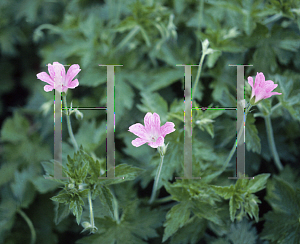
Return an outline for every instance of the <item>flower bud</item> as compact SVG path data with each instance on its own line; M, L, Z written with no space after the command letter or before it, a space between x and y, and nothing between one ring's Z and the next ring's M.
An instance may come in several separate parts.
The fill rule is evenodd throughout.
M76 119L83 119L83 114L77 109L73 110L75 111L75 115Z
M89 222L85 221L80 224L85 228L88 228L92 226Z

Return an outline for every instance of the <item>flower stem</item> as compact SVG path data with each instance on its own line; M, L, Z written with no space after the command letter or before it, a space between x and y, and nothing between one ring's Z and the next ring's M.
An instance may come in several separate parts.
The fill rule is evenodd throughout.
M79 148L78 149L78 145L74 136L71 125L70 116L68 109L67 110L67 115L66 113L67 119L67 124L69 135L72 141L74 147L77 152ZM63 101L66 108L67 108L67 105L66 96L67 95L63 96Z
M94 222L93 209L91 195L91 191L89 190L88 194L88 198L90 213L90 218L91 228L94 230L95 227Z
M279 157L277 151L274 139L272 126L271 123L270 114L264 116L266 128L267 130L268 141L270 150L273 155L274 161L275 159L275 164L277 167L279 171L281 171L283 170L283 166L282 165Z
M206 54L203 51L200 59L198 70L197 72L196 81L194 87L192 89L192 97L193 99L196 89L196 88L200 78L202 67L203 62Z
M35 244L36 240L36 234L35 229L29 217L20 209L17 210L17 211L23 218L26 222L29 227L31 234L31 242L29 243L34 244Z
M271 109L270 114L272 114L274 110L281 106L282 105L280 101L279 103L278 103L273 107Z
M236 148L243 133L242 134L244 123L242 123L242 125L239 131L236 142L233 146L228 157L227 158L224 164L223 169L225 169L229 163L236 150ZM250 110L252 106L253 105L249 105L245 112L245 121L246 123L246 118L248 113Z
M156 195L157 188L159 180L162 167L163 163L164 155L160 154L160 160L161 158L160 162L159 167L157 170L157 171L154 184L153 187L152 193L151 197L149 201L149 204L152 204L155 199Z
M171 201L173 200L172 196L168 196L160 199L155 200L155 203L162 203L166 202Z

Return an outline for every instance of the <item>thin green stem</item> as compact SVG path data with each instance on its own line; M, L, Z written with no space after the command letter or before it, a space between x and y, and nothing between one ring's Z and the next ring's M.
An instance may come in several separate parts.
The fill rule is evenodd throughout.
M74 136L71 125L70 116L68 109L67 109L67 113L66 116L67 120L67 124L69 135L72 141L74 147L77 152L79 149L78 145ZM64 106L67 108L66 94L64 97L63 95L63 98Z
M35 229L29 217L20 209L17 210L17 211L23 218L26 222L29 227L31 234L31 242L29 243L34 244L35 244L36 240L36 234Z
M265 116L264 116L268 139L269 147L275 161L275 165L276 165L279 171L281 171L283 170L283 166L282 165L279 157L278 154L275 143L274 139L272 126L271 123L270 114Z
M118 224L120 224L120 221L118 207L118 203L114 194L112 192L113 196L114 208L114 216L117 223Z
M160 199L158 199L153 202L158 203L162 203L166 202L171 201L173 200L172 196L168 196Z
M162 167L163 163L164 156L161 153L160 155L160 160L161 158L160 162L159 167L158 167L156 175L155 180L153 187L152 193L151 197L149 201L149 204L153 204L151 203L155 200L157 188L159 180Z
M275 111L273 110L275 110L282 105L280 101L279 104L278 102L275 106L271 108L270 115Z
M88 198L90 213L90 218L91 228L94 229L95 227L94 221L93 208L92 204L91 191L89 190L88 194Z
M192 98L194 98L194 96L196 89L198 83L200 78L202 67L203 62L206 54L203 51L200 59L198 70L197 72L196 81L194 87L192 89Z
M224 164L223 169L225 169L228 165L236 150L236 148L242 135L244 123L242 123L241 127L238 133L237 139L232 148L229 155L226 160ZM246 109L245 114L245 123L246 121L247 115L250 110L252 106L253 105L249 105Z

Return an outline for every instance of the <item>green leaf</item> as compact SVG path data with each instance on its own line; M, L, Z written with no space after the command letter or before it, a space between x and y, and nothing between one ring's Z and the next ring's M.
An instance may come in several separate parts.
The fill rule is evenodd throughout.
M14 182L12 182L10 186L15 197L19 203L21 207L26 208L33 202L36 193L33 186L30 181L30 179L35 177L36 176L36 172L34 166L31 165L31 166L27 168L21 172L17 171L15 171L15 177Z
M261 174L256 176L255 175L254 179L249 180L247 185L246 188L249 193L254 193L263 190L266 186L267 180L270 176L272 174Z
M72 197L72 195L64 190L63 190L59 192L59 194L51 198L50 199L59 203L69 203L71 201Z
M125 208L119 223L112 219L107 217L103 218L95 218L95 225L98 227L99 231L91 236L85 237L77 241L76 244L108 243L121 244L145 244L149 242L145 242L150 238L159 237L155 229L161 226L164 216L164 212L156 209L152 210L148 207L139 206L138 201L130 201Z
M160 115L161 121L162 123L166 122L166 115L168 110L168 106L166 101L157 93L143 92L141 92L142 100L142 104L144 105L137 104L137 108L141 111L146 113L149 112L154 113L154 112Z
M27 133L30 125L28 120L23 116L19 112L15 111L12 118L9 118L5 120L2 126L1 133L1 140L10 142L15 143L22 141L27 139Z
M261 150L261 146L260 139L258 135L258 132L255 125L255 119L252 114L248 113L247 118L245 129L245 136L246 146L248 151L256 152L256 153L260 154Z
M97 180L99 181L101 185L108 185L121 183L129 180L133 180L145 170L125 164L120 164L115 167L115 176L116 178L118 177L119 179L101 179ZM100 176L102 177L106 177L106 173L102 175Z
M270 182L267 187L267 197L265 198L272 207L273 211L270 211L264 215L265 222L263 231L261 232L262 239L271 241L272 242L276 242L281 244L286 243L300 243L299 223L300 195L300 190L292 188L290 184L283 180L275 176Z
M183 201L176 205L171 208L168 212L166 216L166 221L163 226L165 227L163 238L162 242L164 242L171 236L180 228L184 226L188 221L190 218L191 210L190 208L191 206L189 201Z
M256 244L257 242L257 233L256 228L252 226L252 224L245 219L243 219L243 221L236 223L232 223L230 231L227 236L228 239L234 244L241 244L239 243L248 244Z
M121 33L126 31L129 30L133 29L137 24L137 23L133 16L129 16L127 17L118 25L114 28L114 31L118 32L122 32Z
M96 126L96 122L95 119L90 120L92 121L88 121L84 120L78 131L75 135L75 138L79 146L80 145L84 145L85 151L90 152L95 150L101 143L105 141L106 135L106 122L104 121L99 125L101 126Z
M113 198L114 198L109 188L105 186L102 186L98 188L99 190L99 197L101 202L105 207L108 211L111 217L113 217L114 213Z
M68 216L70 211L68 205L69 204L63 204L58 202L54 204L56 205L55 209L55 218L54 220L56 225L57 225Z
M120 78L116 77L116 79L115 84L116 82L115 89L115 113L119 116L116 116L116 121L118 121L121 119L123 114L126 113L126 109L130 110L132 107L133 106L134 92L130 85L121 77ZM126 94L126 96L123 95Z
M82 212L82 205L84 205L84 203L82 199L78 196L77 197L72 199L69 206L70 211L72 209L74 217L75 216L76 216L76 220L78 225L80 224Z
M223 223L221 219L218 215L217 210L216 208L211 206L211 204L205 202L200 200L197 200L193 202L194 208L193 206L192 210L196 216L200 218L204 218L218 225L223 225Z
M0 186L8 182L14 177L14 173L17 169L18 168L18 164L13 162L5 162L7 163L2 163L2 165L0 169Z
M170 239L171 239L170 244L194 244L198 243L201 238L204 235L206 227L206 220L204 219L200 219L195 216L191 218L190 218L186 224L183 227L179 229L172 235Z
M45 161L41 162L42 166L44 169L46 173L47 174L43 176L46 177L52 177L52 178L48 180L50 180L56 181L56 182L64 184L66 182L63 180L59 180L61 179L54 178L54 160L49 160L52 162L49 162ZM62 165L62 177L66 177L67 176L64 171L67 169ZM47 180L49 179L45 179Z

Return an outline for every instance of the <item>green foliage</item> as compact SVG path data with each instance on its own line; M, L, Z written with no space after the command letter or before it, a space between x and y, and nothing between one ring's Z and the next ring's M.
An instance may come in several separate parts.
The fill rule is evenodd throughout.
M266 199L271 206L273 210L264 215L265 221L263 232L261 233L262 239L263 239L279 243L296 243L300 241L299 228L299 211L300 207L299 188L293 188L292 185L282 178L277 177L275 176L270 182L267 186L267 194Z
M84 243L97 243L101 242L110 243L147 243L148 238L158 237L158 233L154 229L160 226L163 218L162 211L156 209L151 211L149 207L139 207L139 203L136 199L135 201L129 202L124 209L119 223L115 220L108 217L100 218L96 218L95 221L99 229L97 233L91 236L83 238L76 242L77 244Z
M0 243L30 243L32 232L19 210L23 211L31 222L36 233L36 243L54 244L59 242L86 243L167 243L174 244L193 243L236 244L299 243L299 173L296 166L299 160L300 112L300 75L300 10L299 1L289 0L230 0L226 1L184 0L169 1L127 0L96 1L92 0L53 1L25 0L14 1L1 0L0 5L0 104L1 126L0 149ZM74 152L65 121L62 117L62 176L69 179L55 179L53 153L53 92L45 92L42 87L47 84L35 78L38 72L48 72L46 65L57 61L65 65L79 64L81 69L77 77L80 86L67 92L68 106L72 100L74 107L105 107L107 100L107 68L99 65L112 64L124 65L115 69L115 126L115 160L114 179L106 179L106 110L80 110L85 115L81 121L71 117L72 129L80 149ZM236 110L201 110L201 107L232 108L237 107L236 94L237 68L230 65L249 64L244 68L245 88L245 99L248 103L252 92L246 78L262 71L266 79L274 81L279 86L274 90L283 94L263 100L249 112L245 126L246 156L246 173L257 176L250 180L238 180L235 184L228 178L233 175L236 164L235 154L227 160L230 151L236 142ZM137 137L128 131L129 125L142 122L146 112L159 113L162 126L166 121L174 123L176 131L165 136L165 144L169 143L157 188L157 199L149 206L149 200L160 160L157 150L148 146L134 147L131 142ZM206 38L214 51L203 59L198 86L194 87L199 67L192 67L193 102L192 133L192 175L200 180L179 180L174 178L184 176L184 136L184 99L185 76L182 64L198 65L202 57L202 43ZM265 123L261 117L270 114L276 148L284 169L280 172L275 168L274 155L269 149ZM257 222L265 220L264 231L258 237L257 227L247 220L248 216ZM93 207L96 228L90 228L90 202ZM265 200L273 210L258 207ZM92 235L84 236L83 230L91 230Z
M230 199L229 204L230 214L230 218L233 223L235 218L240 221L244 215L245 216L247 212L251 218L255 218L256 222L258 222L258 211L259 211L257 203L262 203L253 193L257 192L265 188L266 181L271 174L262 174L257 176L252 179L238 179L235 185L227 186L223 187L219 186L212 186L212 187L218 195L222 196L225 200ZM237 217L236 215L237 209L242 209Z
M260 154L261 150L261 147L260 138L259 138L257 129L255 125L255 119L252 114L248 114L250 115L247 115L247 119L245 129L245 140L247 148L248 151L252 150L252 152L256 152L256 153Z

